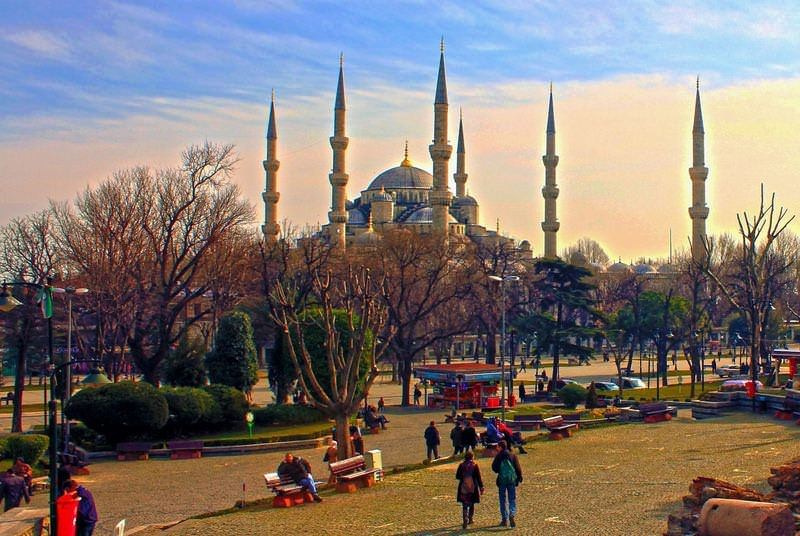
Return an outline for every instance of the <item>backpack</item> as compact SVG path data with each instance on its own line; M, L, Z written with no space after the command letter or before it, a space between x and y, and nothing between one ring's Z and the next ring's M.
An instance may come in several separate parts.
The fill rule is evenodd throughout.
M516 483L517 477L516 471L514 466L510 459L511 458L504 458L501 463L500 468L498 479L498 483L501 485L511 485Z

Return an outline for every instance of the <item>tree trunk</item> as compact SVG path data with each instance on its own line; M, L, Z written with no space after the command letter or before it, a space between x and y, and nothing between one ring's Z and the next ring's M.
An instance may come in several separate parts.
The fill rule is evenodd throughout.
M14 394L13 411L11 433L22 433L23 422L22 419L23 401L24 385L26 372L27 352L27 345L22 345L18 350L17 357Z
M492 332L487 332L486 336L485 355L485 363L494 365L496 362L497 349L496 342L496 333Z
M351 457L354 451L349 431L349 412L342 412L335 415L336 431L336 435L338 458L340 461Z
M400 373L402 383L401 402L401 407L408 407L411 405L410 400L410 391L412 371L412 357L404 357L402 361L402 367Z

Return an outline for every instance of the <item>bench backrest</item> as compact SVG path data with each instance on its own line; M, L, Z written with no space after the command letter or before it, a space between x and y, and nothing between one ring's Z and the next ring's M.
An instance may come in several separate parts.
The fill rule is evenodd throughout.
M658 402L654 403L650 403L640 404L638 408L640 412L645 413L652 412L656 412L663 411L667 409L667 404L664 402Z
M203 449L203 440L176 440L174 441L168 441L166 446L170 449Z
M365 468L364 456L360 455L336 462L330 463L330 469L333 475L338 476L348 474Z
M577 414L564 415L562 420L574 422L575 421L579 421L581 417L581 413L575 413Z
M150 450L152 446L152 443L138 442L126 442L122 443L117 443L117 452L145 452Z
M294 481L287 475L281 476L280 477L277 472L274 473L267 473L263 475L265 480L266 486L269 488L273 488L282 485L294 484Z
M551 417L543 419L543 422L546 427L561 426L564 422L564 418L560 415Z
M544 418L540 415L514 415L514 421L535 422L542 422Z

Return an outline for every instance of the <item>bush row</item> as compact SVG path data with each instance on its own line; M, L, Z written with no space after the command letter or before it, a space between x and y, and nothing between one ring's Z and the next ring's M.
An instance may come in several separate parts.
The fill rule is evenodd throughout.
M326 418L319 410L310 407L297 405L282 405L272 404L254 411L255 423L262 426L273 425L284 425L307 424L317 422Z
M213 385L201 388L179 387L167 387L159 389L147 383L120 382L81 390L72 397L64 410L68 418L80 420L93 431L103 436L110 446L121 441L137 439L169 438L199 432L213 432L240 425L244 422L244 416L248 408L248 404L242 392L234 388L222 385ZM78 442L83 437L90 440L91 435L82 430L73 435Z
M13 434L4 438L0 439L0 453L3 458L9 458L13 460L20 457L30 464L36 464L39 459L45 452L49 445L49 439L47 436L38 434Z

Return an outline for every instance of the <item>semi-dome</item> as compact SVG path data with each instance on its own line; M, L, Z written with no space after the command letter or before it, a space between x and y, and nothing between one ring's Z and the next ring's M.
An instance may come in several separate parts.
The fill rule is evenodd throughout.
M630 266L622 262L618 262L613 264L607 268L607 272L616 273L630 273L631 271Z
M456 207L465 206L478 206L477 200L471 196L467 195L462 197L455 197L452 202L452 205Z
M429 206L422 206L409 214L404 220L406 223L432 223L433 219L433 209ZM448 222L451 223L459 223L452 215L448 215Z
M367 223L367 216L358 208L354 208L347 211L348 217L347 223L351 225L363 225Z
M370 184L367 190L379 190L382 188L386 190L393 190L407 188L419 188L429 189L433 187L433 178L431 174L423 170L410 165L400 165L380 173Z
M654 267L648 264L639 264L634 267L634 270L636 274L642 275L656 273L656 271Z

